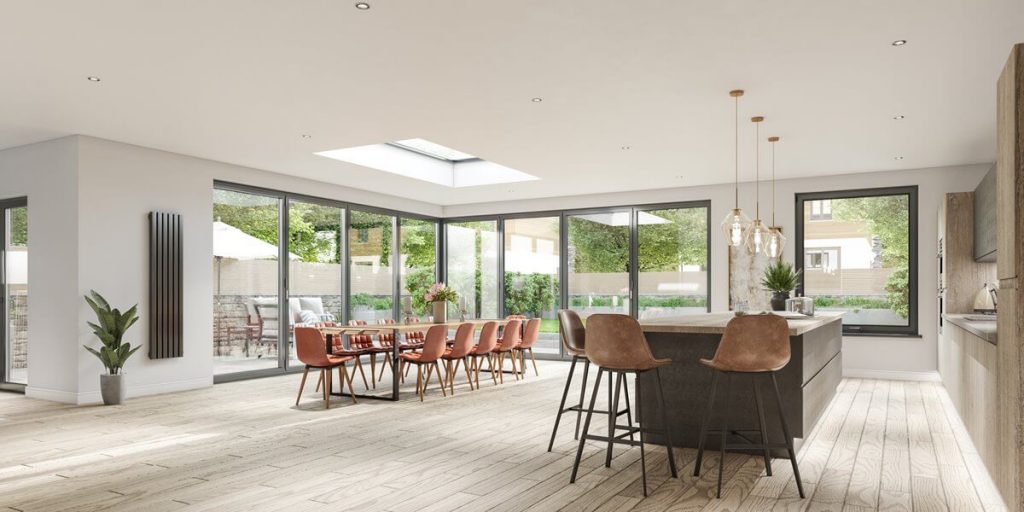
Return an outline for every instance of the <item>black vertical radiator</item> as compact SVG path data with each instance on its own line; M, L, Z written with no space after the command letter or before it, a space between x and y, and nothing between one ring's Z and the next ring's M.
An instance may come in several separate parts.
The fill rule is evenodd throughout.
M155 359L183 357L182 312L182 236L181 215L168 213L150 212L149 218L149 358Z

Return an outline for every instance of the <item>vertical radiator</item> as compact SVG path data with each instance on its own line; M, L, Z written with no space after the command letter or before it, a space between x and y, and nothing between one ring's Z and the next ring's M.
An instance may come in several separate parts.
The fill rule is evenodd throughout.
M182 246L181 215L168 213L150 212L149 219L149 355L151 359L183 357L182 314Z

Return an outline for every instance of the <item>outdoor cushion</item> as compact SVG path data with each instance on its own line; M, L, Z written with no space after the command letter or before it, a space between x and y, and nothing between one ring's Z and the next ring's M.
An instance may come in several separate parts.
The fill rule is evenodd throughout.
M313 311L309 310L300 310L301 323L308 325L313 325L321 321L320 316Z

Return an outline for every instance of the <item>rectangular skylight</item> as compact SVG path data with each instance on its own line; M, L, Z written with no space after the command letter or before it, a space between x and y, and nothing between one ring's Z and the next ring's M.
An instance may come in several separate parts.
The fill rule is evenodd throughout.
M390 144L396 146L430 156L435 158L452 162L459 162L478 159L474 156L421 138L412 138L393 142Z

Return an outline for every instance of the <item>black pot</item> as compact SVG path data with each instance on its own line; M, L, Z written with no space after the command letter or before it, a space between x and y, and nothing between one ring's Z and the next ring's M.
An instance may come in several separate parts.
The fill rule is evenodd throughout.
M772 293L771 300L771 306L774 311L784 311L786 308L786 302L790 297L789 292L784 292L776 291Z

